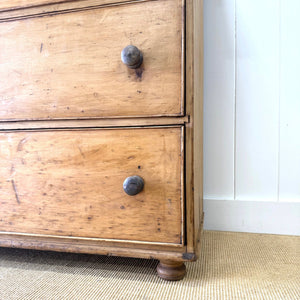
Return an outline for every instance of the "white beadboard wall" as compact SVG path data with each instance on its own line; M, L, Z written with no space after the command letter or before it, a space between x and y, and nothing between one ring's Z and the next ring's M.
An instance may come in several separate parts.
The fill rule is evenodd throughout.
M300 235L300 20L299 16L300 0L204 0L204 195L205 229Z

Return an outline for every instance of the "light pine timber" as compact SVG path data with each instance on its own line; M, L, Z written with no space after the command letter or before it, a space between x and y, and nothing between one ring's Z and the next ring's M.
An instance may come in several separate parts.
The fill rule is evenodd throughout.
M19 8L29 7L39 5L48 4L52 3L51 4L57 3L62 1L60 0L2 0L0 4L0 10L5 10ZM67 2L66 0L65 2Z
M61 236L83 237L182 244L182 203L183 199L182 174L183 168L182 127L169 128L93 130L14 132L4 132L0 134L0 187L1 208L0 213L0 231L54 235ZM134 175L140 175L145 181L144 191L135 196L128 196L123 190L123 182L125 178Z
M61 128L59 129L68 128L95 128L118 127L123 127L148 126L152 126L179 125L179 124L183 125L189 122L189 116L183 117L176 117L178 118L170 117L148 118L134 118L112 119L92 119L70 120L57 120L53 121L46 120L40 121L6 122L0 122L0 130L30 129L38 129Z
M147 248L142 244L123 243L121 244L115 243L111 245L104 241L97 242L88 240L88 241L72 239L72 241L49 237L45 238L33 236L22 236L0 233L0 247L6 247L23 248L39 250L57 251L94 254L114 256L120 256L153 259L177 261L188 261L195 260L195 257L187 256L185 252L186 247L181 248L168 246L163 246L151 244L147 244Z
M37 232L32 229L30 233L6 232L0 232L0 246L6 246L50 250L140 257L160 259L162 266L167 260L171 273L174 273L178 262L195 260L199 253L200 239L203 221L202 196L202 68L202 1L185 0L186 8L181 1L162 0L158 3L169 3L167 13L180 22L168 28L170 32L179 29L181 38L174 40L174 47L180 49L181 56L179 76L181 87L176 93L180 103L180 114L175 114L163 112L164 106L160 103L158 107L159 115L148 114L145 110L142 116L136 114L95 116L91 115L79 115L75 117L62 113L63 117L47 116L46 120L38 121L35 116L31 121L13 122L1 122L2 130L36 129L31 133L48 133L53 131L46 128L66 128L54 131L57 133L66 132L76 132L70 128L81 127L92 127L145 126L158 125L164 130L168 129L167 125L183 124L185 140L181 132L181 144L180 153L185 152L185 161L181 153L181 200L176 209L181 212L177 220L171 218L176 226L180 226L181 239L156 239L155 233L151 233L149 239L139 240L132 236L123 240L110 236L95 238L87 236L79 237L68 235L51 235ZM96 1L89 0L57 4L57 9L52 5L10 11L0 13L0 21L4 24L10 24L32 20L57 18L61 16L81 15L90 12L95 12L90 18L95 18L100 10L110 12L113 7L90 10L88 7L84 8L83 2L100 6L105 4L103 0ZM145 21L146 26L154 22L160 23L165 18L155 18L160 14L152 10L153 18ZM144 3L132 3L128 5L123 2L121 6L114 6L117 15L121 10L118 8L142 5L145 9ZM160 31L153 31L149 32L149 36L155 36L159 42L161 36ZM9 18L24 18L24 20L11 22L4 20L5 16ZM159 6L156 1L152 1L147 4L157 10ZM15 182L11 185L12 193L18 192ZM160 153L165 156L169 155L168 146ZM130 38L138 41L139 37L131 35ZM107 13L104 18L106 22L111 15ZM135 94L134 105L139 105ZM144 93L141 97L142 100L149 95ZM149 156L152 152L152 147L149 146ZM153 138L147 142L152 146ZM13 134L17 133L12 131L4 134ZM133 131L142 130L131 127ZM92 129L88 131L107 131ZM179 188L178 181L174 186ZM58 11L64 7L66 11ZM47 103L52 103L49 98ZM14 201L19 201L16 196ZM148 126L148 130L154 130ZM173 60L172 56L167 58ZM186 35L184 40L184 31ZM33 16L29 17L32 12ZM136 42L136 46L140 47ZM148 157L144 159L148 161Z
M52 15L60 13L65 13L77 11L93 9L102 7L107 6L116 6L129 4L133 4L136 2L157 1L155 0L128 0L123 1L117 0L75 0L70 2L61 2L49 4L33 6L26 6L18 8L18 7L7 10L0 10L0 23L12 20L23 19L35 17L39 17L47 15Z
M131 0L133 1L127 0L1 0L0 5L0 11L13 11L22 9L26 8L39 7L39 9L47 9L48 6L52 7L56 6L59 10L65 7L72 7L80 5L88 6L95 5L103 5L107 4L127 2L143 1L145 0Z
M183 9L181 0L167 0L165 1L153 1L88 10L40 18L33 18L17 21L0 23L0 42L1 54L0 77L5 79L0 81L0 120L70 119L68 118L151 116L183 116L182 77L182 41L183 37L182 22ZM120 56L122 49L130 43L136 46L143 52L144 64L137 70L132 70L122 63Z
M202 175L203 169L203 113L203 18L202 16L203 0L186 0L186 112L190 117L190 123L186 124L186 180L186 220L187 242L187 252L199 254L201 234L203 225L203 179Z

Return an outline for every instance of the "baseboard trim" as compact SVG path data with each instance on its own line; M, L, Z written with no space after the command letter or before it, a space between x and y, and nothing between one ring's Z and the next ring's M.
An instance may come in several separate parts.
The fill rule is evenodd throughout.
M240 232L267 233L270 234L296 235L300 235L300 203L265 202L251 201L214 200L204 200L204 210L205 214L204 225L205 230L233 231Z

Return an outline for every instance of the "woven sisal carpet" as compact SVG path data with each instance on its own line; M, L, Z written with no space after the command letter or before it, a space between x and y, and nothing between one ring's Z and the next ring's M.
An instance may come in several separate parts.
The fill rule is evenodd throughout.
M161 300L168 299L172 300L193 299L282 299L286 300L291 299L296 300L300 299L300 237L256 234L217 232L206 231L204 235L201 257L197 263L187 263L187 276L181 282L167 282L157 278L155 270L158 261L123 258L69 254L0 248L0 299L102 299L157 299Z

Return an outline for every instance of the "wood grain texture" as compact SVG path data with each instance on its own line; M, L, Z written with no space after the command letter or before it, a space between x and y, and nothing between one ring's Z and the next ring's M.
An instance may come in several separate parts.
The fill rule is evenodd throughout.
M112 245L102 241L96 241L76 240L76 238L71 240L73 241L54 238L50 236L46 238L26 236L11 235L0 233L0 246L4 247L23 248L39 250L57 251L94 254L114 256L119 256L166 260L181 261L189 261L194 260L189 258L185 255L185 247L180 248L168 246L162 246L150 244L145 245L141 244L137 245L133 245L129 243L123 243L118 245L115 243Z
M186 3L186 112L190 117L190 123L186 124L185 132L186 134L186 218L187 244L187 252L195 253L198 249L199 237L198 233L201 233L201 227L203 212L203 178L202 174L203 166L203 135L202 131L203 125L203 38L203 24L202 9L203 5L202 0L187 0Z
M0 77L5 79L0 81L0 120L59 119L100 117L143 116L177 116L183 114L182 87L182 0L167 0L136 3L132 5L124 5L31 19L9 22L0 24ZM120 56L122 49L129 44L135 45L143 52L144 62L139 70L131 70L122 63Z
M135 118L113 119L115 118L107 119L99 119L65 120L60 120L50 121L46 120L40 121L4 122L0 122L0 130L32 129L49 129L51 128L56 129L61 128L59 129L70 128L68 129L77 128L98 128L115 127L119 127L154 126L179 125L179 124L183 125L189 122L189 116L185 116L183 117L169 117L147 118Z
M13 132L0 133L0 188L1 209L0 214L0 231L79 237L158 242L178 244L182 244L182 170L183 156L181 143L183 130L179 127L171 128L96 130ZM146 181L143 191L135 196L128 196L123 190L123 181L130 175L139 175Z
M173 281L177 281L183 279L186 273L186 268L183 262L174 261L162 260L161 260L157 267L157 272L159 277L163 279Z
M130 0L126 1L112 0L77 0L69 2L60 2L52 4L48 4L39 6L24 6L20 8L13 9L7 10L0 10L0 23L15 20L30 18L40 17L48 15L54 15L58 13L63 14L65 13L92 9L110 6L117 6L144 2L149 1L157 1L155 0Z
M189 0L133 1L129 4L106 0L87 0L66 2L0 12L0 63L0 75L8 80L0 84L0 187L0 201L3 208L0 212L0 246L138 257L159 259L180 266L174 262L194 261L198 255L203 222L202 193L202 29L202 0ZM144 63L138 71L128 69L121 61L121 50L129 44L137 46L143 53ZM141 176L146 183L142 192L135 196L128 196L123 190L123 180L132 175ZM23 19L5 20L6 17Z
M129 0L2 0L0 3L0 11L13 11L22 9L27 8L38 7L38 9L46 9L47 11L47 6L53 7L55 6L59 9L63 7L72 7L80 5L90 6L91 5L103 5L107 4L127 2L132 2ZM132 0L135 1L144 1L142 0Z
M2 0L0 4L0 10L5 10L19 8L24 7L28 7L40 5L49 4L53 4L58 3L64 1L62 0ZM69 0L65 1L66 2Z

